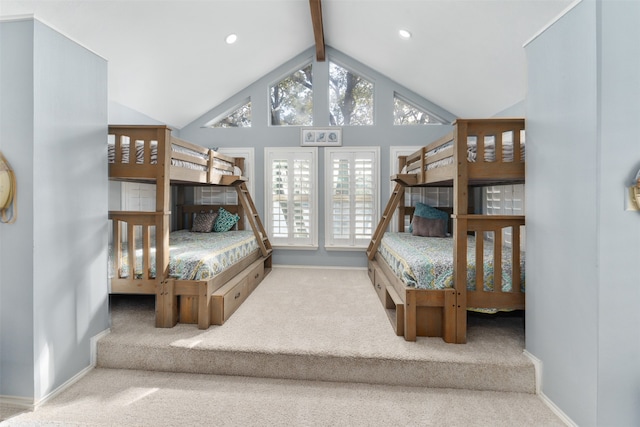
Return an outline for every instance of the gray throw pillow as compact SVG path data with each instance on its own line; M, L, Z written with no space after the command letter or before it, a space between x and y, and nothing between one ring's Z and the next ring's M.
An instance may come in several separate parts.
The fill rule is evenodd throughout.
M205 212L201 213L197 213L194 218L192 227L191 232L212 232L214 223L217 217L217 212Z
M446 220L442 219L425 218L418 216L414 216L412 223L413 226L412 231L412 235L416 236L427 237L446 237Z

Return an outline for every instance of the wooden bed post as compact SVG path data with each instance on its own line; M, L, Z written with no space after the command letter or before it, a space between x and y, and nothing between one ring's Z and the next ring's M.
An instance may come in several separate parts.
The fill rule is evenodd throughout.
M455 138L458 142L454 153L454 162L457 166L458 173L454 175L453 182L454 203L453 220L454 246L454 286L456 293L456 332L455 343L466 343L466 323L467 319L466 300L467 246L467 232L468 228L466 219L458 218L458 215L466 215L468 211L468 175L467 144L468 122L464 120L459 120L454 123Z
M171 129L162 126L158 131L157 139L158 143L158 164L156 182L156 220L156 272L161 284L156 297L156 327L173 327L177 322L177 298L173 289L173 281L169 280L169 241L171 208L170 207L170 181L169 183L171 160Z
M448 343L456 343L456 317L458 312L457 307L457 300L455 290L449 289L445 291L444 298L444 302L442 310L442 336L444 341Z
M404 337L406 341L416 341L417 333L417 308L416 293L415 289L411 289L406 291L406 297L404 315Z

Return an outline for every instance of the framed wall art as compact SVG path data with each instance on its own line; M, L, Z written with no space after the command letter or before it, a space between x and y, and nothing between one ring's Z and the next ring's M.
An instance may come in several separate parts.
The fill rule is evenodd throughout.
M314 127L303 127L301 130L301 146L342 146L342 137L341 133L342 129L338 127L326 127L322 128Z

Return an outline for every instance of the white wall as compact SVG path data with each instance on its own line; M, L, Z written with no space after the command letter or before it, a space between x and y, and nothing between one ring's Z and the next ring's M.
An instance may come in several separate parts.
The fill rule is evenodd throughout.
M14 65L14 73L1 75L2 89L1 148L16 170L19 190L19 216L16 224L1 224L2 256L0 265L2 313L2 359L0 363L1 395L38 402L90 364L90 338L108 328L107 259L107 202L108 198L106 148L107 120L107 62L36 20L29 20L0 23L2 30L2 65L8 64L4 56L7 49L13 49L30 59ZM11 89L15 76L27 88L24 92ZM15 104L26 103L20 113L3 114ZM11 37L5 37L5 31L12 31Z
M640 384L640 318L637 268L640 264L640 213L624 211L624 189L640 166L640 123L640 89L638 85L640 54L637 41L640 37L640 2L584 0L527 46L528 67L528 94L526 102L527 134L527 350L543 361L542 392L580 426L640 426L638 403Z

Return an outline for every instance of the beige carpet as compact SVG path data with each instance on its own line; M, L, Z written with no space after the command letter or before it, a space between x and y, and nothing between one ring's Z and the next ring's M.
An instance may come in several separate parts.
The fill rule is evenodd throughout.
M564 426L536 395L532 363L522 354L525 333L521 316L470 316L469 343L464 345L446 344L439 338L420 338L413 344L395 335L364 270L337 269L295 269L276 267L225 325L202 331L194 325L180 325L170 329L154 329L153 299L146 297L112 297L112 332L99 341L97 368L34 412L17 415L11 408L0 407L2 426L175 426L179 425L290 426L342 425L357 426Z
M281 268L276 267L232 317L222 326L213 326L204 331L191 324L181 324L169 329L154 329L153 300L148 298L112 298L112 332L98 343L98 366L104 368L125 369L314 380L502 391L535 393L535 373L531 361L523 355L524 335L522 318L515 316L471 316L469 324L468 343L463 345L447 344L440 338L418 338L418 342L407 342L395 335L364 270Z
M489 426L543 426L548 427L564 425L534 394L419 388L348 383L335 383L168 373L102 369L96 369L70 388L34 412L21 414L0 424L13 427L34 426L283 426Z

